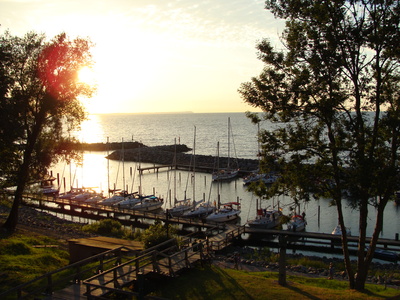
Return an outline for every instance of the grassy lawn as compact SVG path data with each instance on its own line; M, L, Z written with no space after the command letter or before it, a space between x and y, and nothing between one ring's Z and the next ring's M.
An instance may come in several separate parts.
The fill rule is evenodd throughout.
M15 234L7 237L0 236L0 290L4 291L23 283L27 282L41 275L65 266L69 263L69 252L58 247L58 241L44 236L28 236Z
M295 299L297 300L304 299L386 299L400 295L400 291L398 290L378 285L366 285L367 290L363 293L349 290L347 281L330 280L322 278L312 278L300 276L287 276L287 286L283 287L278 284L278 273L274 272L249 272L230 269L224 269L214 266L192 269L181 275L180 277L161 282L157 286L157 290L151 294L170 299L222 299Z

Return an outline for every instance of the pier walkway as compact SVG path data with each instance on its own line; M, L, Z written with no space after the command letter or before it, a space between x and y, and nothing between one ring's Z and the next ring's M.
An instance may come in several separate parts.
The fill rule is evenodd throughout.
M226 226L225 229L218 228L214 235L207 239L195 239L190 237L184 238L178 248L173 238L157 246L140 252L135 251L131 248L122 246L71 264L61 269L46 274L29 282L16 287L8 291L0 293L0 297L10 297L14 295L16 299L31 298L39 295L46 300L77 299L102 299L111 293L139 297L143 297L146 292L145 285L145 279L150 278L176 277L182 270L193 267L197 263L210 262L211 256L214 251L220 250L229 245L244 232L244 228L240 229L235 226ZM60 289L60 285L66 287Z

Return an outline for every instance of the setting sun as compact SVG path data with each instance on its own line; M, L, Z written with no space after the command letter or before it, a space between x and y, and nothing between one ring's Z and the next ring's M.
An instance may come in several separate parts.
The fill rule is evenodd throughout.
M96 76L96 75L92 68L90 67L84 66L86 67L81 68L78 73L78 80L81 82L89 85L93 85L97 83Z
M94 45L90 52L94 62L93 66L83 67L78 76L80 83L96 86L96 91L91 99L81 99L88 113L163 112L190 111L198 112L245 111L250 107L241 100L237 90L241 83L247 81L262 68L262 63L257 58L255 51L256 40L268 36L276 36L281 23L273 19L269 22L261 1L222 1L220 5L211 7L205 3L200 2L193 5L192 1L122 1L98 3L94 1L65 1L56 5L51 0L44 0L39 9L30 9L30 5L23 5L13 1L7 1L0 11L2 19L2 28L22 34L31 30L43 32L50 38L64 31L70 36L77 36L90 39Z

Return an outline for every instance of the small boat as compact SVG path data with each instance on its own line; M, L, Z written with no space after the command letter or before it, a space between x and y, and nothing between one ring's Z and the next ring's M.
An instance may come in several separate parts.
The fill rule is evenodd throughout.
M123 200L122 201L118 201L110 205L120 208L131 208L138 203L143 199L149 196L139 196L138 193L134 193L130 194L126 194Z
M227 180L235 178L238 174L239 170L237 169L220 169L212 174L212 180L215 181Z
M100 196L101 197L103 196L102 193L99 193L94 190L91 188L83 188L81 192L69 199L76 201L82 202L86 202L86 200L87 200L96 196Z
M249 175L243 178L243 184L246 185L247 185L253 182L257 182L261 180L263 180L266 175L267 174L253 172Z
M338 225L333 229L332 234L335 235L342 235L342 232L341 227L342 226ZM351 235L351 231L350 228L346 227L346 232L349 237Z
M194 209L196 205L195 201L191 201L189 197L188 199L180 200L175 200L175 204L172 208L168 209L168 213L173 217L177 217L181 216L186 212L190 211Z
M71 190L65 193L59 195L58 199L71 199L76 196L80 194L84 193L84 189L82 188L71 188Z
M277 226L281 223L281 219L283 215L281 210L269 209L263 209L259 208L261 209L257 209L257 214L256 218L247 222L248 226L254 228L269 229L273 228Z
M307 223L302 215L295 215L293 216L292 216L290 221L287 227L288 230L291 231L297 232L298 231L304 231Z
M133 210L142 211L153 211L158 209L162 207L163 203L163 200L160 198L153 195L152 196L148 196L142 199L136 204L132 207Z
M265 175L262 179L265 184L272 184L278 180L279 176L279 175L272 173L268 173L270 174L265 174Z
M203 200L202 200L191 210L186 212L182 215L183 217L192 218L202 218L207 216L214 212L216 209L216 207L208 202L206 202Z
M113 195L111 197L103 199L103 200L98 203L102 205L110 206L119 202L123 201L128 195L126 191L115 191Z
M86 203L97 203L101 201L105 198L103 195L96 195L94 196L89 198L83 201Z
M222 206L214 212L207 216L206 219L207 222L225 222L229 221L234 220L239 217L239 216L241 212L240 207L240 203L238 202L227 202L229 203L221 204ZM236 208L232 207L236 205Z
M55 188L49 187L43 187L42 189L42 193L47 196L51 196L56 197L59 195L59 190Z

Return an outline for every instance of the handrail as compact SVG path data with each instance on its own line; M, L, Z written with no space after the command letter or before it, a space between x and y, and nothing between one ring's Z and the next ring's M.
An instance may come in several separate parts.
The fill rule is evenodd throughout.
M43 275L29 281L25 283L19 285L9 290L0 293L0 298L4 296L9 295L13 293L17 294L18 299L22 299L29 296L33 295L42 291L50 293L55 283L59 283L64 281L70 277L80 280L80 275L84 272L90 270L81 270L81 267L90 263L99 261L100 264L104 264L104 259L99 259L106 257L111 254L118 253L118 256L113 257L109 262L113 260L121 260L122 249L132 250L124 246L122 246L111 250L106 251L88 258L82 260L68 265L59 269L49 272ZM44 279L47 279L49 284L45 287L40 288L37 292L28 292L27 295L22 296L24 289ZM77 271L70 275L66 276L56 282L51 281L53 276L67 270L76 268Z
M117 286L116 287L117 280L133 273L136 273L136 278L139 274L147 265L153 265L153 271L160 266L167 268L172 276L175 276L174 267L178 265L184 260L186 268L189 263L189 258L200 252L200 256L202 259L205 240L195 245L186 248L178 252L176 252L170 255L167 255L161 251L155 250L149 251L124 263L118 265L99 274L97 274L83 281L86 286L86 294L89 298L95 290L100 289L111 291L115 291ZM114 275L107 281L103 281L100 285L92 282L110 273ZM124 267L129 265L135 267L125 272L116 272L119 270L123 270ZM162 263L163 259L167 259L167 263ZM106 285L111 283L113 283L112 287ZM141 264L140 261L145 261L145 264ZM179 258L176 260L173 258ZM197 250L194 248L197 247Z

